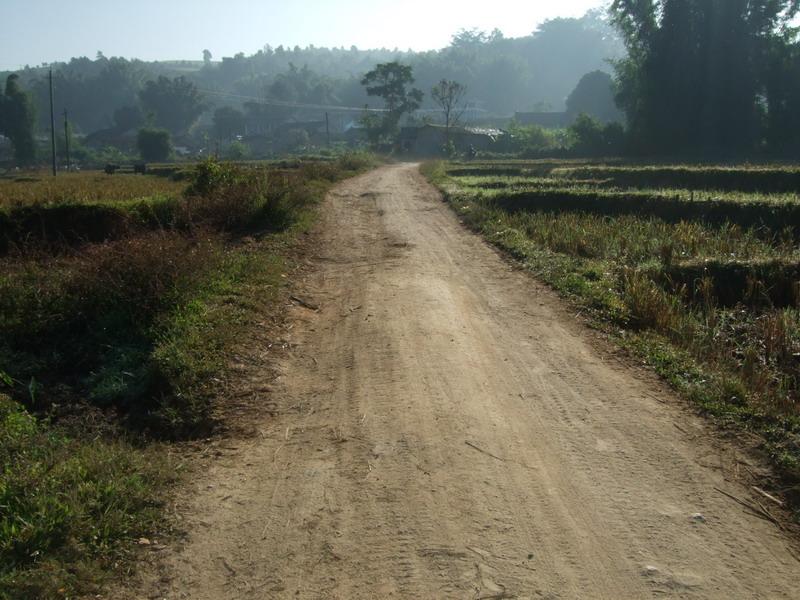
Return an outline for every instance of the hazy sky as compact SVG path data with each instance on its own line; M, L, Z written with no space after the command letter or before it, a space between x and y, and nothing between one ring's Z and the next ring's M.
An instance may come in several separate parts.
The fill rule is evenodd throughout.
M208 48L216 58L242 52L252 54L266 44L292 46L297 45L379 47L422 50L446 46L453 33L462 28L501 29L508 37L530 34L542 20L557 16L579 16L589 9L604 4L604 0L401 0L16 0L0 0L0 20L3 24L0 39L0 69L10 69L84 56L94 57L99 49L107 56L135 57L147 60L166 59L201 59L203 49Z

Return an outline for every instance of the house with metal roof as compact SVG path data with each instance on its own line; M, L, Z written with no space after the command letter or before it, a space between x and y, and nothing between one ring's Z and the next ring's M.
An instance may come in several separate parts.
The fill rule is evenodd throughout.
M485 152L494 150L499 142L508 134L501 129L462 127L450 127L449 131L444 125L426 124L422 126L408 127L402 128L398 139L398 143L402 152L418 156L438 156L443 154L449 140L453 144L457 152L464 153L472 149Z

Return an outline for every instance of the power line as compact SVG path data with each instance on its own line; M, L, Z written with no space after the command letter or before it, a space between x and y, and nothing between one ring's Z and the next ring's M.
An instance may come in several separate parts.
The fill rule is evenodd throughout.
M338 106L332 105L310 104L267 99L212 90L199 89L200 92L207 94L254 101L262 105L291 108L299 108L317 110L322 110L332 112L364 112L383 113L388 112L387 109L382 109L363 107Z

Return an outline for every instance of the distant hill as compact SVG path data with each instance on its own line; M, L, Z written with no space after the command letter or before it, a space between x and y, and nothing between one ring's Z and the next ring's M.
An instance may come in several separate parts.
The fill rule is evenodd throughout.
M65 62L19 70L23 86L34 92L42 128L46 127L49 104L46 79L47 69L54 68L57 112L69 108L76 130L86 133L114 126L114 111L138 105L138 93L147 81L162 75L170 77L185 76L205 94L208 111L223 106L240 107L249 101L268 98L288 102L358 107L377 106L375 99L367 97L360 83L361 76L380 62L400 60L413 66L417 87L427 92L442 78L454 79L467 86L469 104L487 115L511 115L518 111L564 111L566 99L584 74L597 70L611 71L608 60L623 57L624 46L601 12L593 11L581 18L556 19L545 22L531 35L519 38L506 38L499 32L462 31L455 35L450 46L437 51L415 52L386 49L362 50L355 48L290 48L266 46L252 56L241 54L216 60L142 62L136 59L108 58L100 54L94 59L82 57ZM428 94L423 108L433 108Z

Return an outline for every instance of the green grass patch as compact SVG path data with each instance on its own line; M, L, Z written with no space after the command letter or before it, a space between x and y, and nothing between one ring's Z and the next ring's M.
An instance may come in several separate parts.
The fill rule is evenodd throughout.
M659 165L617 162L613 163L590 160L543 160L483 161L451 163L446 166L449 175L453 177L508 177L515 178L548 177L568 183L572 181L596 181L599 185L615 187L619 189L671 189L712 190L724 192L753 192L773 194L782 193L797 194L800 190L800 169L795 165L766 164L762 165L705 165L669 164Z
M47 175L19 178L0 178L0 213L27 207L86 204L100 204L133 201L158 196L180 197L187 184L169 178L152 175L130 175L122 174L110 176L99 172L62 173L55 177Z
M3 467L0 478L0 598L13 600L73 597L95 591L109 573L127 560L132 542L142 537L150 537L161 525L164 492L176 476L171 466L155 447L148 449L137 448L120 438L112 439L73 432L38 421L10 398L0 393L0 457Z
M800 192L800 170L795 166L702 166L684 165L656 166L652 165L640 166L609 166L566 167L553 170L552 174L557 177L569 178L609 180L619 187L674 188L683 188L699 190L727 190L772 193Z
M791 236L800 238L800 202L751 199L745 202L737 200L700 199L661 192L656 194L552 188L546 189L484 193L487 200L492 200L500 209L509 212L585 213L615 218L624 216L649 217L671 224L694 222L719 227L734 225L756 232L761 237Z

